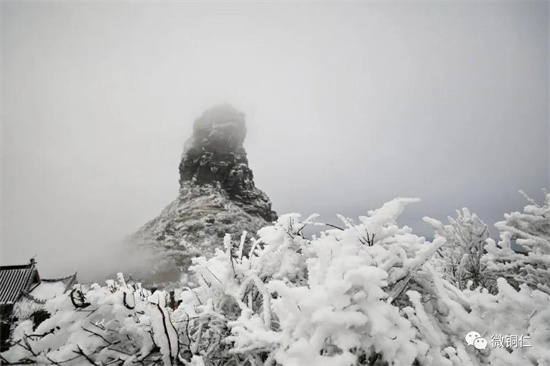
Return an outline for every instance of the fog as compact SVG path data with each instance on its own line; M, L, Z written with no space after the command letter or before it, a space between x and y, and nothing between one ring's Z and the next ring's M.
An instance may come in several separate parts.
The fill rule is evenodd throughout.
M42 277L57 277L77 271L82 281L125 264L127 255L114 244L154 217L178 195L178 163L185 139L191 134L193 120L213 104L229 102L247 114L248 135L245 144L257 186L269 195L278 214L293 212L322 214L321 220L333 221L336 213L355 218L397 196L422 198L405 213L402 221L423 235L433 235L421 218L426 215L441 219L466 206L491 226L506 212L520 210L526 202L517 190L521 189L540 201L543 187L550 188L549 75L549 6L548 2L425 3L315 3L287 4L215 3L28 3L2 2L2 173L1 264L25 263L35 254Z

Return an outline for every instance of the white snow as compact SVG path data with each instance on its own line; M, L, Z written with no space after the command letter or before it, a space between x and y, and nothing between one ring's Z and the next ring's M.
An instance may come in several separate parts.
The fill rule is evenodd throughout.
M479 229L483 229L476 216L464 208L449 226L430 219L438 235L432 243L414 234L410 228L398 226L397 220L406 205L415 200L397 199L361 218L358 224L344 217L344 230L331 229L312 239L302 237L301 230L306 223L298 214L283 215L274 225L262 228L249 256L242 255L243 240L229 235L222 239L212 257L197 257L192 268L198 287L182 288L178 295L181 305L174 311L166 307L166 293L159 291L152 294L138 286L128 285L122 276L104 286L92 285L86 292L87 309L75 309L68 296L58 296L46 303L46 309L53 315L34 331L28 322L22 322L15 330L13 340L27 347L14 347L1 355L9 362L32 360L40 364L80 365L87 359L74 356L80 349L97 364L110 363L117 359L131 365L136 359L173 365L176 359L187 365L237 364L268 365L320 364L324 365L377 364L383 361L395 366L430 365L549 365L550 357L547 348L550 337L550 297L543 282L548 274L548 255L516 256L508 247L512 227L530 235L528 248L538 252L548 237L545 224L547 205L538 209L529 206L522 214L507 215L499 244L487 239L487 253L476 252L485 271L493 276L519 263L529 269L508 279L505 274L493 280L495 288L453 284L453 272L440 272L455 253L467 253L472 246L479 247ZM531 347L476 349L464 341L465 334L477 330L489 343L491 335L522 334L528 336ZM433 261L438 249L447 250L448 256ZM474 270L463 262L464 273ZM489 259L494 261L493 268L486 263ZM160 353L150 353L157 345ZM47 334L38 338L30 334Z
M60 295L63 294L66 288L66 284L60 281L52 282L47 282L43 281L32 290L30 294L34 297L41 300L48 300Z

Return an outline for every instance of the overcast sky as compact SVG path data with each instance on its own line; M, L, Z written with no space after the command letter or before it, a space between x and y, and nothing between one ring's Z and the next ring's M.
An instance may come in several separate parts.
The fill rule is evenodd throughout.
M248 134L245 144L257 186L269 195L277 212L321 213L327 221L338 212L354 218L397 196L420 197L422 202L410 207L402 221L423 235L432 235L420 218L426 215L441 219L466 206L492 226L506 212L522 209L526 201L516 192L521 189L540 200L542 187L549 187L549 6L547 2L425 3L207 4L161 3L2 3L2 264L24 263L35 254L43 277L62 276L78 269L85 280L105 261L121 261L112 244L150 220L178 195L178 163L185 139L191 134L193 120L211 105L227 101L247 114Z

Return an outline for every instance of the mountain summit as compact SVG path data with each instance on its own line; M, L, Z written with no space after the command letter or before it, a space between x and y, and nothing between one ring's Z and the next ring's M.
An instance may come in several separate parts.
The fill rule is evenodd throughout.
M271 209L271 203L267 195L255 187L252 170L249 168L245 150L243 146L246 134L245 114L229 105L220 105L207 110L194 122L193 135L186 143L179 168L180 174L180 193L186 194L190 186L208 186L220 189L232 201L250 215L257 216L268 222L276 220L277 216Z
M186 142L179 167L180 179L180 188L178 197L162 211L160 215L143 226L133 237L151 245L165 254L164 257L177 267L185 270L191 263L192 258L201 255L212 255L216 248L222 248L224 234L230 234L235 238L240 238L244 230L253 235L259 229L277 219L277 215L271 208L271 202L267 195L255 186L252 171L249 167L246 152L243 146L246 135L245 114L227 104L213 107L205 111L194 123L193 134ZM162 267L156 271L168 272L165 262ZM168 277L174 277L173 267L171 273Z

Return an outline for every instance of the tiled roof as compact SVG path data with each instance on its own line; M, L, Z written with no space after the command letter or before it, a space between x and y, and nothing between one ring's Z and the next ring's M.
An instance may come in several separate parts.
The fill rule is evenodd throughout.
M30 263L26 265L10 266L0 266L0 304L14 303L18 300L22 293L22 291L26 291L37 274L34 263Z

